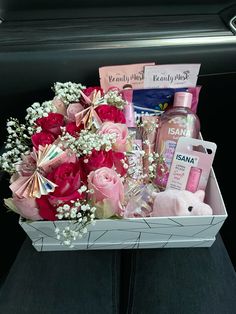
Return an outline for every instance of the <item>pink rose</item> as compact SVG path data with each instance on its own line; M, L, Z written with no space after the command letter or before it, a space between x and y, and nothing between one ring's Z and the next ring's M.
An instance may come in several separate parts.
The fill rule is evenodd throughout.
M34 220L40 220L44 219L39 215L39 210L35 199L33 198L19 198L15 195L13 195L12 203L15 205L17 209L19 214L23 217L27 219Z
M56 108L56 112L63 115L64 117L66 114L66 107L63 101L56 96L55 96L52 102L52 103Z
M120 178L116 172L112 168L103 167L91 172L88 176L88 187L95 192L90 195L93 201L97 208L96 213L97 218L108 218L114 215L121 215L122 209L121 203L124 199L124 188Z
M128 129L126 125L125 124L109 122L104 122L99 130L99 134L116 134L116 141L113 145L113 149L116 151L120 152L124 152L127 151L128 145L127 136L128 138Z
M74 122L75 120L75 114L76 114L84 110L84 108L81 104L77 102L78 103L70 103L67 109L67 115L68 119L70 122Z

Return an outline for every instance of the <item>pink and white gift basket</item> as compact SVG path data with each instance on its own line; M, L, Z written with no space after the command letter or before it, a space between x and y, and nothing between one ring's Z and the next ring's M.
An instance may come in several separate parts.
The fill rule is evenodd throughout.
M153 63L120 67L120 73L112 71L114 67L100 68L101 86L86 87L78 83L55 83L52 89L54 93L51 100L42 103L34 102L27 110L24 123L15 118L9 118L7 125L8 136L5 145L5 151L0 158L1 169L9 173L12 197L5 200L6 206L21 216L19 223L31 239L34 247L39 251L88 249L116 249L178 247L206 247L211 246L227 215L220 191L212 167L216 144L200 140L201 135L194 128L196 109L200 89L194 80L194 70L188 82L179 83L178 87L169 85L148 88L149 79L145 75L162 73ZM146 101L140 105L138 100L147 95L166 95L167 100L154 106ZM182 67L171 69L174 79ZM210 157L202 155L208 154L209 144L211 149ZM194 151L188 150L190 146L198 148ZM179 76L178 81L187 79L183 76ZM140 67L144 73L140 79ZM185 99L179 104L182 95ZM164 82L158 77L157 82Z

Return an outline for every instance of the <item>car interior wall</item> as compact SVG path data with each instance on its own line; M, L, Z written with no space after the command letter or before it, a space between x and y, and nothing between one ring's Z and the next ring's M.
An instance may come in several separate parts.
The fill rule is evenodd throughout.
M83 14L88 11L91 13L86 13L92 15L96 13L96 9L102 8L102 14L118 14L120 7L123 11L128 8L134 8L137 13L137 8L141 7L148 10L148 7L158 7L158 14L174 14L181 12L192 13L196 14L200 12L211 13L217 13L222 10L235 4L235 1L229 0L219 0L215 1L209 0L192 0L190 5L189 0L148 0L144 2L140 0L121 0L118 2L111 2L108 4L106 0L92 0L88 2L85 2L74 0L65 1L61 0L56 0L56 8L55 6L55 2L51 2L46 0L36 0L33 2L29 0L21 0L20 2L17 0L0 0L0 12L2 17L10 20L14 18L18 15L19 18L23 19L33 12L34 16L40 18L45 18L45 16L39 16L42 11L48 16L52 16L54 18L63 15L64 18L66 14ZM77 8L79 12L75 12Z

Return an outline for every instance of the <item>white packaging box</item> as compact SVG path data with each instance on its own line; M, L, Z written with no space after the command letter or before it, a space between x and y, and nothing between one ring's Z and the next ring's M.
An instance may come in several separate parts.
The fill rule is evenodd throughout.
M26 222L20 218L20 224L32 241L33 246L38 251L86 250L109 249L126 249L165 248L210 247L215 240L215 237L227 217L227 213L213 169L211 171L206 191L205 201L213 208L213 216L191 216L186 217L182 216L166 217L137 218L123 219L111 219L97 220L95 225L89 225L87 234L81 239L77 239L74 243L74 247L70 248L64 245L56 238L55 229L57 226L61 229L65 228L72 221L44 221Z

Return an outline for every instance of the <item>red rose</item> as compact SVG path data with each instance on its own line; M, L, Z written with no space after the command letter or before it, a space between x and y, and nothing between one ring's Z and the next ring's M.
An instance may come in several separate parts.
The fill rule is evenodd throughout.
M78 191L78 190L82 184L82 178L83 176L79 162L74 163L64 163L60 165L51 171L47 176L48 179L57 185L57 186L53 192L36 200L39 208L39 213L42 218L49 220L56 220L56 211L55 206L61 201L64 203L71 202L69 201L74 200L84 197Z
M67 124L66 127L66 132L67 132L74 137L78 137L80 132L83 128L83 124L81 123L79 127L75 125L77 124L75 122L71 122Z
M86 96L90 96L92 92L97 91L97 92L99 91L101 92L101 96L105 95L104 94L103 90L100 86L97 86L93 87L89 87L83 90L83 92Z
M77 190L78 190L81 185L81 168L79 162L75 162L77 163L64 163L59 166L47 175L47 178L51 181L58 185L57 186L54 192L49 195L50 200L57 201L57 200L68 201L76 199L81 197Z
M52 144L55 140L54 136L50 133L49 132L41 131L41 132L33 134L31 138L33 145L38 151L38 146L40 145L45 146L47 144Z
M102 167L104 167L111 168L113 165L113 157L112 150L107 151L101 150L102 151L97 151L94 149L93 148L92 154L88 156L85 157L84 160L88 160L88 162L83 164L85 165L84 166L86 173L90 173L90 172Z
M56 213L57 215L56 207L51 205L48 199L48 195L44 195L40 197L42 198L36 198L36 202L39 209L40 216L45 220L49 220L52 221L57 220Z
M127 159L124 154L125 153L119 152L114 152L113 150L113 159L114 167L116 168L116 172L117 172L122 176L126 175L127 169L125 169L122 162L120 161L122 160L127 161Z
M124 114L121 110L113 106L109 105L100 105L95 109L102 122L110 121L111 122L117 123L121 123L125 124L126 122Z
M98 169L99 168L105 167L110 168L115 167L117 172L122 176L126 175L127 170L123 167L123 164L121 160L125 160L126 158L124 154L119 152L115 152L111 150L107 151L102 150L97 152L94 148L91 155L84 157L84 160L88 159L88 163L84 163L84 167L85 171L87 174Z
M49 132L56 136L60 135L61 133L61 128L64 124L64 117L62 114L56 113L49 113L47 117L39 118L36 120L36 124L39 126L41 126L42 130L45 131Z

